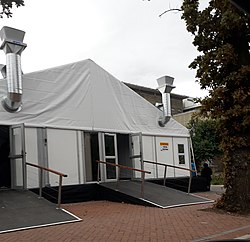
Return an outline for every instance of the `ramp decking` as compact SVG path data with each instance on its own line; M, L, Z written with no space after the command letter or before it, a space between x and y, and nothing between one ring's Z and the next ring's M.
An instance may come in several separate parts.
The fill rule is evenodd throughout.
M69 213L65 210L56 208L56 205L42 198L38 198L38 196L30 191L24 190L5 190L0 192L0 233L10 232L20 230L31 228L41 227L66 223L80 221L81 219Z
M149 182L145 182L144 187L144 198L141 198L141 183L138 181L132 181L126 180L128 181L120 181L119 186L117 191L117 182L111 182L101 183L100 185L109 189L115 190L118 196L119 193L125 194L131 197L134 197L147 203L159 207L164 208L168 208L182 206L197 204L215 202L211 200L191 194L188 194L184 192L167 187L166 187Z

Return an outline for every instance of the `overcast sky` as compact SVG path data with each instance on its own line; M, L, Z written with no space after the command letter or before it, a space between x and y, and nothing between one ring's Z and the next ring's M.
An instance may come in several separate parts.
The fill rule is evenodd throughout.
M181 5L182 0L154 0L148 1L136 0L25 0L25 7L13 9L13 17L1 19L1 26L9 26L26 31L24 42L28 45L22 55L22 68L24 73L32 72L90 58L121 81L154 88L158 87L156 79L164 75L175 77L175 86L174 93L186 95L193 97L203 96L207 93L200 90L199 84L195 82L195 72L187 67L197 55L196 49L192 44L193 37L187 32L180 13L167 13L160 18L157 16L170 7L175 8ZM0 63L5 64L5 56L3 51L0 51Z

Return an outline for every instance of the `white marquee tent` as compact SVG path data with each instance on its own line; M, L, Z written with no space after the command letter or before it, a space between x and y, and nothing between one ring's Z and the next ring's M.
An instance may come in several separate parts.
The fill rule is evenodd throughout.
M16 113L8 113L0 104L0 126L8 126L14 130L17 124L22 124L25 128L25 141L13 138L11 146L22 146L21 142L25 142L26 159L37 164L41 164L66 173L68 176L66 184L80 184L95 180L89 173L93 172L89 161L91 144L86 137L93 132L98 134L99 159L106 160L107 156L105 149L106 135L111 135L116 146L114 154L109 159L113 157L116 163L120 163L121 158L129 160L129 156L124 150L129 150L125 135L136 133L142 133L143 149L143 157L155 161L178 165L189 168L190 164L189 143L189 133L187 129L172 118L163 128L158 125L158 119L163 113L91 60L82 61L53 68L23 75L23 96L22 100L23 106L21 111ZM26 176L24 170L18 175L18 166L17 164L13 187L23 184ZM6 80L0 80L0 98L6 95ZM162 173L162 168L145 167L152 170L152 177L160 177ZM169 169L170 173L174 176L186 174L185 172L179 172ZM103 170L101 178L107 182L108 176ZM30 185L28 180L28 186L36 186L35 182ZM20 133L12 131L12 136ZM46 134L42 133L40 129L46 130ZM50 184L54 184L51 177ZM44 144L47 148L41 148ZM12 153L17 149L12 149ZM45 135L46 139L42 140ZM124 149L118 147L125 147Z

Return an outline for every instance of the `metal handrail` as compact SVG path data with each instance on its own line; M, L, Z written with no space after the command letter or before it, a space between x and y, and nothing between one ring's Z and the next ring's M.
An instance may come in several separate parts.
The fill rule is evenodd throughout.
M58 197L58 202L57 204L58 210L61 206L61 198L62 182L62 177L67 177L67 175L63 173L53 170L49 168L43 167L32 163L26 162L26 166L27 165L38 168L40 170L39 183L39 197L42 197L42 192L43 176L43 172L44 170L55 174L59 176L59 180Z
M191 188L192 172L196 172L198 171L194 170L188 168L180 167L172 165L161 163L160 163L153 161L143 160L143 162L157 165L165 166L164 173L164 180L163 185L166 186L166 181L167 167L170 167L178 169L186 170L190 172L190 175L188 187L188 195L190 192Z
M120 169L132 170L133 171L141 172L142 176L141 183L141 197L144 198L144 186L145 178L145 174L151 174L151 172L134 168L118 164L111 163L97 160L95 161L98 163L98 167L97 180L99 184L100 178L100 165L101 163L106 165L115 166L113 167L118 167L118 171L117 184L117 191L119 187L120 177Z

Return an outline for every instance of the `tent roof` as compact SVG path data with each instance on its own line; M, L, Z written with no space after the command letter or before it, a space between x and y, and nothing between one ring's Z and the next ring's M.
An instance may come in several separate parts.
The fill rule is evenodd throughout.
M1 124L7 125L23 123L28 126L34 126L66 128L97 131L126 133L141 132L144 134L150 134L168 136L189 136L187 129L172 118L163 129L158 124L158 118L162 115L160 110L155 107L91 60L82 61L23 75L23 109L18 113L7 113L0 104L0 108ZM6 94L6 80L0 80L0 99Z

